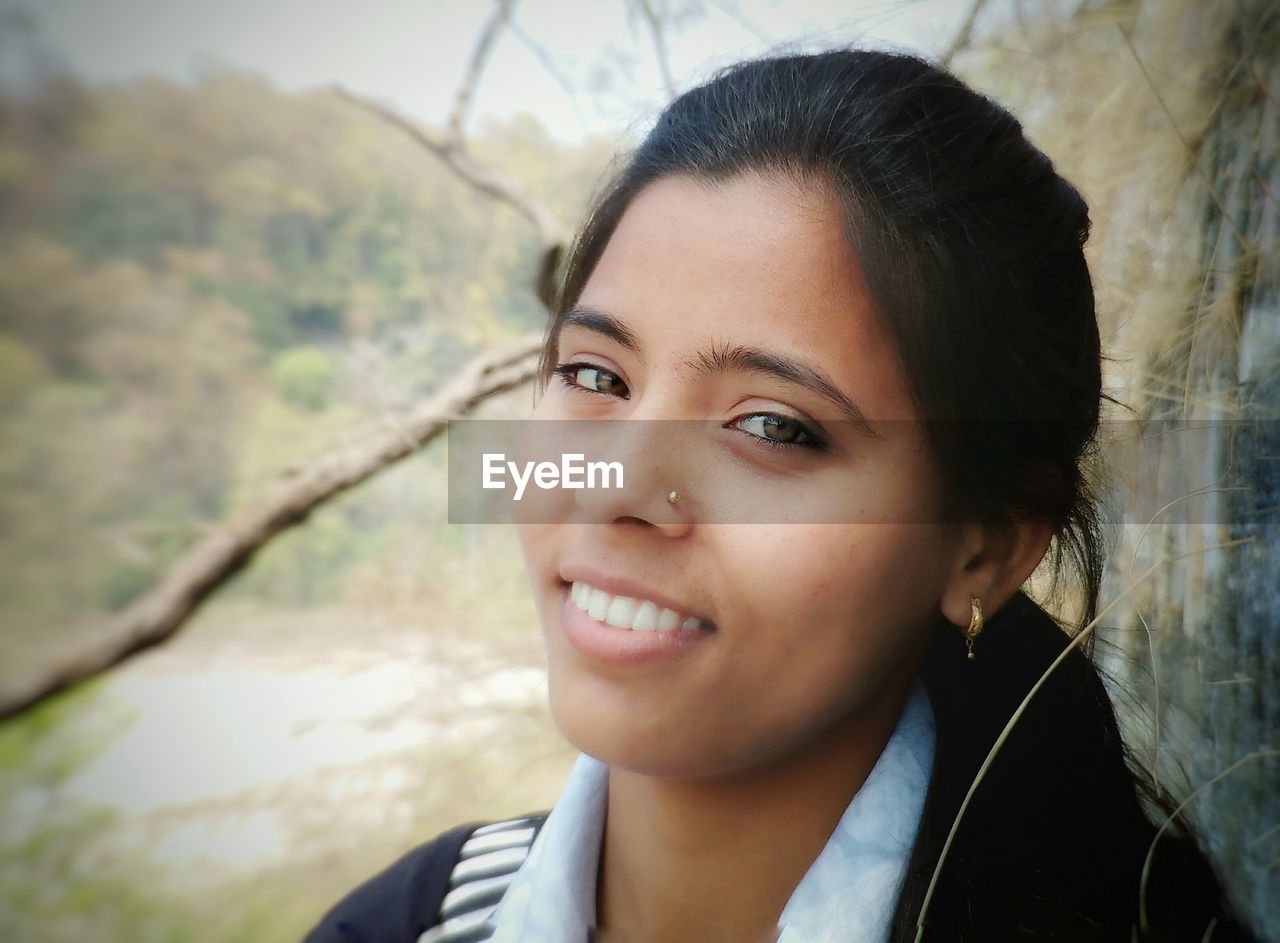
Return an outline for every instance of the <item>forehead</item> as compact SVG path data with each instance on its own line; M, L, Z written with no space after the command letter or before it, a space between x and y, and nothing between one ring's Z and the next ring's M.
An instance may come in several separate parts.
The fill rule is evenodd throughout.
M868 294L861 270L847 237L843 207L834 192L820 184L750 173L715 182L683 176L665 177L640 190L623 215L580 297L581 304L604 310L625 322L645 347L647 356L679 358L710 344L738 343L780 352L819 365L875 419L908 418L914 415L904 374L890 340Z

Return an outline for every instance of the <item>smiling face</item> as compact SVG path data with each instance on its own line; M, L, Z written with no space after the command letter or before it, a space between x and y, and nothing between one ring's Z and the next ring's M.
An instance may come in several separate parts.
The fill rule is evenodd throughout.
M716 184L686 177L665 177L642 190L627 208L579 298L560 324L555 376L535 409L535 419L716 419L677 446L661 440L677 423L639 422L629 440L627 491L562 491L549 515L518 527L549 652L551 710L558 726L574 747L618 767L668 777L711 776L765 766L838 729L852 728L905 689L936 621L939 602L954 565L954 530L942 520L939 483L907 379L874 309L845 233L843 211L835 196L819 185L747 173ZM638 607L624 599L610 610L612 593L634 599L646 616L661 619L664 607L705 624L666 633L612 627L590 617L627 624ZM769 506L769 523L734 521L726 509ZM592 613L585 613L572 598L570 580L596 588ZM580 601L592 610L592 594L580 587Z

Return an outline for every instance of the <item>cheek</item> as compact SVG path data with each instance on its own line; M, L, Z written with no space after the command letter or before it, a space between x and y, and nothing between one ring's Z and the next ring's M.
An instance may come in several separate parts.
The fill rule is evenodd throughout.
M555 570L558 527L554 524L540 523L535 524L525 523L514 527L525 566L527 582L543 627L560 618L555 598L556 580Z
M938 566L938 540L931 525L912 523L874 523L751 528L738 536L731 552L740 581L736 592L758 611L789 611L796 620L808 615L861 610L890 611L915 598L924 599Z
M531 576L535 572L551 534L551 529L547 524L517 521L515 531L521 551Z
M855 700L872 692L889 672L914 650L922 626L930 623L940 592L937 541L928 525L878 523L775 528L742 541L734 554L739 581L735 594L743 603L745 638L736 638L755 683L769 683L772 690L800 700Z

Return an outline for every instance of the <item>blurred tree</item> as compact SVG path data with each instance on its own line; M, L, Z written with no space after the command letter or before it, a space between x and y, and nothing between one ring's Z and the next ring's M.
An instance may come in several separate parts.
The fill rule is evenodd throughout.
M462 131L486 58L511 9L499 2L469 64L445 133L439 136L375 105L328 94L281 96L259 77L209 68L193 87L152 78L69 97L68 85L51 79L25 85L23 98L5 98L0 179L7 165L15 182L38 159L49 182L34 199L26 186L0 186L0 220L23 223L0 232L0 352L13 369L3 392L17 408L4 417L0 510L7 538L0 547L0 615L32 632L53 631L70 616L115 611L102 632L77 634L41 676L25 675L0 697L0 714L11 713L169 636L201 600L263 545L328 500L418 449L488 396L529 380L536 360L538 304L551 298L563 231L545 193L559 206L581 201L598 164L588 156L568 160L531 118L486 128L475 152L502 156L506 169L472 154ZM326 421L299 427L311 431L338 426L355 364L338 352L367 342L389 374L404 379L396 428L328 453L285 478L272 495L237 482L246 417L272 413L254 405L267 396ZM318 585L347 559L310 543L293 558L304 585ZM366 403L381 422L387 406L385 389ZM473 359L482 348L514 339L516 346ZM259 446L278 457L279 434ZM534 235L522 234L517 215L534 223ZM422 162L423 145L441 161Z

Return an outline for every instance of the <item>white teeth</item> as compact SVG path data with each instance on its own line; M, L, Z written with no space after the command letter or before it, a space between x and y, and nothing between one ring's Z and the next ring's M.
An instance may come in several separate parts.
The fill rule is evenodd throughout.
M604 621L619 628L630 628L633 623L639 603L630 597L620 596L615 596L610 603L606 613Z
M704 624L695 617L687 616L670 609L659 607L655 602L619 595L611 595L580 581L572 583L571 596L575 604L597 621L601 621L618 628L639 631L699 630Z
M637 610L632 628L637 631L651 631L656 630L658 623L659 609L653 602L645 600L641 603Z
M610 597L602 591L593 588L590 590L589 599L589 603L586 610L592 618L598 621L603 621L608 609Z

